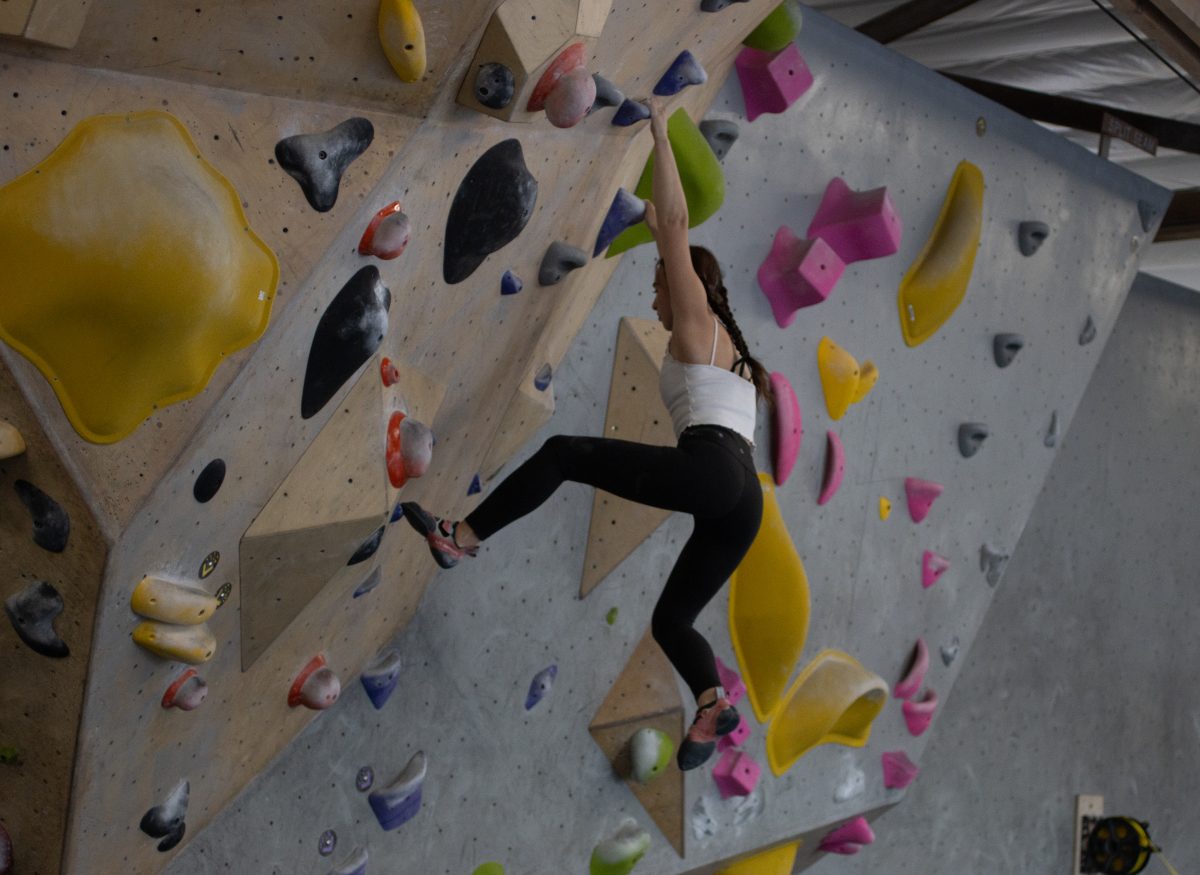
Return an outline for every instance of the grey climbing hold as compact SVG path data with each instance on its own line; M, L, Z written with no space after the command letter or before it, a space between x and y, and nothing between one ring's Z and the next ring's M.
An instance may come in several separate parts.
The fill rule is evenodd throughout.
M593 76L596 88L596 97L593 107L593 112L597 107L619 106L625 101L625 96L614 84L596 72Z
M1018 245L1021 252L1026 257L1031 256L1038 250L1049 234L1049 227L1046 223L1039 221L1021 221L1018 227Z
M660 96L673 96L689 85L696 85L705 83L708 79L707 74L700 63L690 51L684 50L674 60L668 70L656 84L653 90L654 94Z
M1141 226L1143 231L1148 233L1155 225L1158 220L1159 216L1158 210L1150 202L1143 200L1139 200L1137 206Z
M945 666L949 667L959 655L960 647L959 637L955 636L951 644L941 646L940 651L942 660Z
M336 847L337 843L337 834L333 829L327 829L319 836L318 843L318 853L322 856L328 856L332 854Z
M1079 345L1083 346L1089 344L1096 337L1096 327L1091 316L1089 315L1080 333L1078 340Z
M719 162L723 160L729 150L739 137L740 129L734 121L713 119L701 121L699 128Z
M328 875L365 875L369 858L367 850L360 846L354 848L348 856L335 868L329 871Z
M965 458L969 458L976 454L989 434L987 427L983 423L969 422L960 425L958 429L958 445L961 455Z
M593 253L593 257L599 256L621 232L633 225L642 221L645 215L646 205L644 200L622 188L618 188L598 234Z
M363 766L357 771L355 784L357 789L361 792L369 790L373 786L374 780L374 772L372 766Z
M985 579L990 586L995 587L1003 574L1009 555L1001 553L984 543L980 550L980 568L985 574Z
M650 109L644 104L627 98L621 104L612 119L611 124L618 126L630 126L650 117Z
M1058 437L1058 424L1057 411L1053 411L1049 426L1044 437L1044 445L1049 448L1055 447Z
M1023 347L1025 342L1021 334L1011 333L1001 333L994 336L993 346L994 358L998 367L1003 368L1008 366Z
M580 249L560 241L554 241L547 250L543 258L539 270L538 279L540 286L551 286L560 282L568 273L585 265L588 260L586 253Z
M179 783L163 804L154 807L147 811L140 821L139 828L150 837L163 839L157 846L160 852L168 851L178 844L185 832L185 819L189 796L189 783L185 780Z
M70 526L68 514L57 502L37 487L25 480L19 479L14 482L14 487L20 500L32 517L33 527L32 538L37 545L51 552L61 552L66 548L69 536Z
M64 608L63 599L55 587L45 581L35 581L23 590L5 600L5 610L16 632L23 642L37 653L51 658L62 658L69 655L69 647L58 635L52 624Z
M481 65L475 79L474 92L477 101L488 108L499 109L506 107L512 100L515 90L514 78L511 68L499 63L488 63Z
M748 2L748 0L702 0L701 5L701 10L705 12L719 12L734 2Z
M330 130L322 133L295 135L279 141L275 147L275 156L280 166L299 183L308 202L317 212L327 212L336 204L342 175L347 167L368 148L374 137L373 123L364 118L356 117L347 120Z

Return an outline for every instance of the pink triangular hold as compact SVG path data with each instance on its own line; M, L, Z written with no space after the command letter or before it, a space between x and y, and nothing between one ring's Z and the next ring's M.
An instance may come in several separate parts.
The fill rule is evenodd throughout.
M818 505L824 505L836 494L843 480L845 464L845 457L842 443L838 435L832 431L827 431L827 446L822 489L817 501Z
M820 842L819 850L826 852L847 855L854 855L864 846L872 844L875 840L875 836L867 820L861 816L853 819L827 834Z
M929 727L938 704L938 698L936 692L930 689L919 699L904 702L902 708L905 721L910 734L916 737L924 733Z
M915 779L919 773L919 767L911 761L903 751L882 753L881 760L885 786L890 789L900 789L909 786Z
M911 699L919 690L929 666L929 654L926 643L923 638L918 638L913 651L909 666L902 680L895 685L893 692L894 697L900 699Z
M732 705L736 705L746 693L746 688L744 683L737 671L725 665L720 658L716 656L715 660L719 678L721 685L725 692L725 698Z
M926 518L934 501L942 494L944 487L940 484L930 481L911 477L905 479L905 487L909 511L913 523L919 523Z
M771 372L770 377L770 384L774 401L772 423L772 456L775 484L780 487L786 482L792 471L799 451L803 435L803 430L800 407L794 391L786 376L778 372Z
M902 227L886 187L860 192L853 191L840 177L835 177L828 185L815 215L807 231L807 237L823 239L846 264L861 260L884 257L895 253L899 249Z
M773 53L747 47L736 56L735 65L743 93L748 122L764 113L782 113L812 86L814 79L795 42L791 42L783 50Z
M922 563L922 584L925 589L931 587L950 566L950 561L934 551L927 550L923 552Z
M780 328L786 328L791 324L800 308L816 305L826 300L844 271L845 264L824 240L798 239L787 226L780 226L776 233L770 252L757 271L758 284L770 302L773 314Z

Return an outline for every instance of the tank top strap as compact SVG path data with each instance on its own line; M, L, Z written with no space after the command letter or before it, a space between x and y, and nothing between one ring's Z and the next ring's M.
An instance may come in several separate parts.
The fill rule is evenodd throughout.
M709 365L712 366L715 364L715 356L717 349L719 334L719 325L717 316L714 313L714 330L713 341Z

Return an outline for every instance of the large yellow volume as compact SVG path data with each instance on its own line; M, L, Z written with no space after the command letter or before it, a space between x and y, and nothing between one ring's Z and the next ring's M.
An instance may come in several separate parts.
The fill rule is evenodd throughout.
M420 16L411 0L381 0L378 19L378 26L380 41L389 62L401 80L407 82L417 82L424 76L427 63L425 37Z
M808 582L802 562L793 544L781 514L770 475L759 473L764 505L762 523L754 542L731 578L729 617L731 637L751 704L759 720L764 722L775 709L803 649L807 633L810 606Z
M795 841L753 855L738 861L719 871L716 875L791 875L797 852L802 842Z
M924 247L906 273L899 287L898 300L901 327L906 344L915 347L931 337L950 317L963 300L971 275L981 234L984 182L981 169L964 160L957 167L934 228Z

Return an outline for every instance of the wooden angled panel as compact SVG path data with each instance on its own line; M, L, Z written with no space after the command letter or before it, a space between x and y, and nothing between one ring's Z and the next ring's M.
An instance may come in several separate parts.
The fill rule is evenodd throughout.
M26 26L24 36L32 41L62 48L73 48L78 41L83 29L90 5L90 0L36 0Z
M33 0L8 0L0 4L0 34L19 36L23 36L33 5Z

